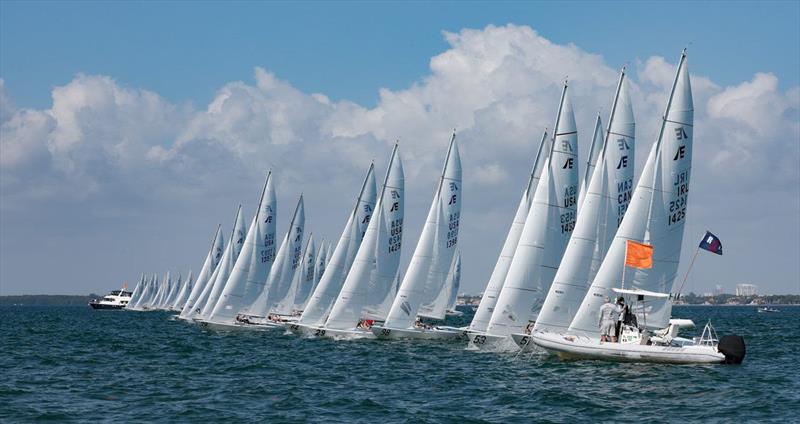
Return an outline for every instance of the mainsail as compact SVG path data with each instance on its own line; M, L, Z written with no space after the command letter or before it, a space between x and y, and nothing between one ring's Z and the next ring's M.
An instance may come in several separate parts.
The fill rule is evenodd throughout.
M592 177L588 177L589 182L573 233L544 304L537 318L533 331L563 331L568 328L577 311L609 248L627 209L633 187L635 146L635 122L624 69L620 76L611 111L608 130L601 144L602 150Z
M477 310L469 327L469 331L485 332L497 303L498 296L501 291L507 276L510 265L520 239L525 222L528 215L544 164L550 150L547 130L545 129L536 155L527 186L523 192L520 202L498 259L486 287Z
M295 209L287 232L278 250L273 264L266 279L266 284L261 293L245 312L249 315L265 317L275 302L284 298L288 292L294 273L301 261L302 243L304 232L305 219L303 195L301 195Z
M608 252L579 309L568 330L570 334L581 334L594 337L600 333L597 325L599 308L604 302L604 296L615 296L611 289L621 286L627 289L639 289L662 293L671 292L676 276L679 262L689 187L693 139L693 102L685 50L681 56L671 93L668 100L657 142L653 145L639 181L633 194L633 198ZM653 245L653 267L625 273L625 280L621 281L628 239ZM668 322L671 312L670 299L647 301L646 326L653 328L663 328Z
M354 329L363 315L368 313L374 317L385 316L387 311L383 310L384 302L392 289L398 270L402 241L404 206L404 174L398 145L394 146L381 193L376 204L375 213L370 221L351 269L347 276L340 294L333 306L326 324L328 328L347 330Z
M275 258L276 218L277 202L271 170L267 175L261 194L257 209L250 226L242 249L219 299L206 321L222 323L232 323L241 311L252 304L264 290L266 280Z
M406 273L385 322L384 327L406 329L414 326L420 306L432 302L439 294L446 281L457 247L462 197L462 171L460 157L454 133L451 139L443 168L432 203L417 246Z
M564 84L550 151L517 247L495 309L487 329L487 333L500 336L521 332L535 318L550 287L575 223L579 179L577 161L578 146L577 132L572 105L569 98L568 85Z
M374 209L376 200L376 186L374 174L374 165L371 164L363 183L353 210L350 215L340 238L327 263L324 274L320 280L301 316L299 323L310 325L319 325L325 322L328 314L342 288L346 277L349 272L362 241Z
M224 238L221 231L221 225L219 225L212 240L211 246L202 267L197 279L184 305L180 314L180 318L189 318L193 313L192 308L203 290L219 262L223 253L224 245Z

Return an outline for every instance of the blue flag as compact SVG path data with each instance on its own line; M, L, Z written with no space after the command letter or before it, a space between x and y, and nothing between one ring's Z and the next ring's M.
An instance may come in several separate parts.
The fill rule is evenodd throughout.
M722 248L721 241L714 235L708 231L707 231L704 237L700 243L699 247L703 249L722 256Z

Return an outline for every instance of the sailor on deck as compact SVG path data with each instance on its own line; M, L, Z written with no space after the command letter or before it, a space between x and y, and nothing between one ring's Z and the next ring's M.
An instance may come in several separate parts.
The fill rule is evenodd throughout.
M617 342L616 331L616 323L618 319L620 311L617 305L611 303L610 299L607 295L605 298L605 304L602 305L600 309L599 320L599 324L601 336L601 342L609 341L613 342Z

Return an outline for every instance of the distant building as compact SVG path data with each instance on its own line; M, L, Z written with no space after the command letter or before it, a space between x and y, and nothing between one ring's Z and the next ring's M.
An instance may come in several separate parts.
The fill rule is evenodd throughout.
M724 293L724 291L721 285L717 284L714 292L716 295L720 295Z
M756 295L757 291L757 286L750 284L736 284L736 296L752 296Z

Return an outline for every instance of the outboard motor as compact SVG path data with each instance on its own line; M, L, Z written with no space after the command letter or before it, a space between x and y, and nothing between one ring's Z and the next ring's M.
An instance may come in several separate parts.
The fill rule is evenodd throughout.
M725 356L725 364L741 364L746 354L746 346L743 337L736 335L727 335L720 338L717 347L718 351Z

